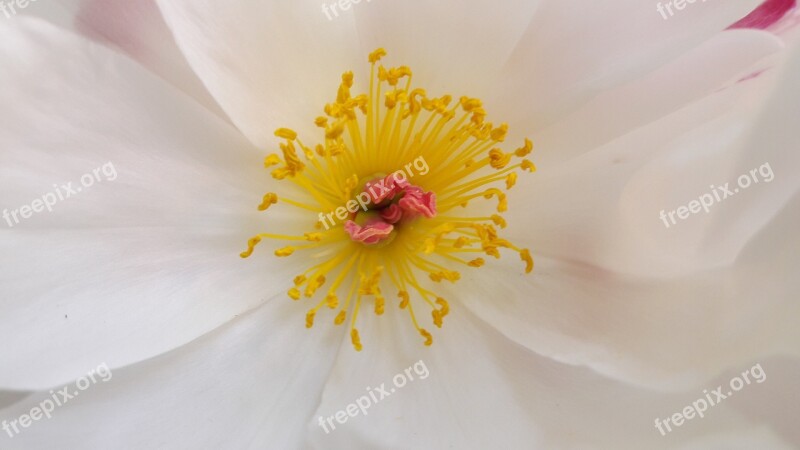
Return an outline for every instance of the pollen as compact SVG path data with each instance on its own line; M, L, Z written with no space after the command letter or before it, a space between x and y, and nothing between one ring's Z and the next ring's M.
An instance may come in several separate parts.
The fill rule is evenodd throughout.
M319 131L318 141L306 146L297 131L283 127L275 130L278 151L265 156L264 165L274 179L293 185L282 192L264 193L257 208L270 214L283 209L296 213L291 234L261 233L251 237L240 256L247 259L264 240L278 243L272 250L276 257L303 258L309 268L286 283L288 297L297 302L309 302L304 325L312 329L318 312L339 326L346 323L354 350L363 348L357 325L364 320L379 320L359 315L362 306L378 315L405 314L426 347L433 344L433 336L424 326L444 327L451 303L434 291L441 282L456 283L462 278L462 270L476 270L488 264L483 256L499 258L506 252L517 252L527 274L534 269L530 250L518 247L497 233L508 225L502 214L510 208L506 192L516 186L522 173L537 170L527 157L533 150L533 142L527 138L514 150L502 149L509 136L509 126L491 123L480 99L447 95L431 98L425 89L412 87L413 71L407 66L388 67L380 63L388 53L381 48L369 54L369 77L362 87L353 71L344 72L332 102L323 105L324 115L310 119ZM497 214L470 217L468 206L475 201L491 201ZM352 91L363 88L367 93L355 95Z

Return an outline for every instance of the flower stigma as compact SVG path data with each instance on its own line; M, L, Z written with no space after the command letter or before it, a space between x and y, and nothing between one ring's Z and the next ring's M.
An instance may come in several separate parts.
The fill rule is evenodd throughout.
M482 255L500 259L500 249L517 252L528 274L534 269L530 252L500 237L497 230L507 226L501 214L508 209L506 195L497 184L509 191L516 183L519 172L536 170L534 164L525 157L534 149L531 140L525 139L522 146L508 153L499 148L509 132L506 123L496 126L485 120L487 115L479 99L462 97L456 103L451 96L429 97L424 89L411 89L412 71L406 66L387 68L378 63L387 53L381 48L369 54L370 71L369 94L351 95L354 79L353 72L343 73L335 102L324 105L325 114L314 121L324 134L324 143L309 148L292 129L280 128L274 134L285 141L279 145L282 152L269 154L264 161L273 178L293 183L306 198L292 198L271 192L264 195L259 210L266 210L280 202L313 217L312 228L300 236L264 233L252 237L241 257L248 258L262 239L302 242L275 249L276 257L288 257L298 252L312 252L313 265L295 278L287 294L292 300L319 299L306 315L306 327L311 329L318 311L330 308L335 326L349 320L349 333L355 350L363 350L356 322L362 306L372 306L376 315L383 315L386 303L382 288L393 287L400 309L408 313L411 323L429 347L434 340L430 332L422 327L415 311L430 310L432 324L440 329L450 309L448 301L431 290L434 283L459 281L461 275L452 266L476 269L486 264ZM496 201L496 214L473 217L459 213L459 209L480 198Z

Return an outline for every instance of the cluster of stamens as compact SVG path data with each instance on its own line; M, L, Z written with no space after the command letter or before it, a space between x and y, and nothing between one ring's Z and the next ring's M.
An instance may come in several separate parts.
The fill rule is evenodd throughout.
M464 97L454 104L450 95L430 99L423 89L411 89L412 71L407 67L386 68L378 63L386 51L379 49L369 55L371 66L369 94L351 95L354 79L352 72L344 73L335 102L325 105L324 114L314 121L324 132L324 142L312 148L303 144L294 131L283 127L274 134L285 141L280 144L281 154L269 154L264 161L275 179L290 181L307 193L307 198L294 199L271 192L264 195L260 211L279 203L301 210L313 219L313 230L299 235L259 234L250 239L242 258L248 257L263 238L305 242L276 249L275 256L286 257L298 252L325 248L331 251L314 253L315 265L296 277L287 295L294 300L313 297L330 279L323 297L306 313L306 327L311 328L318 312L325 307L335 311L333 323L341 326L348 318L352 343L356 350L363 349L356 324L360 308L369 300L378 316L384 314L386 302L381 287L389 283L397 290L398 308L408 312L411 322L428 346L434 338L419 322L413 308L430 307L433 325L440 328L451 307L446 300L429 289L430 284L417 277L424 273L432 283L459 281L460 273L447 267L450 263L478 269L486 263L480 254L500 259L500 248L517 252L529 274L534 265L529 251L499 237L497 229L507 226L501 214L507 210L506 194L494 184L504 182L506 191L515 185L519 171L535 171L533 163L523 158L533 150L530 139L510 154L496 147L506 139L508 125L495 126L487 121L481 100ZM496 213L485 217L462 216L457 210L480 198L497 200ZM416 161L424 161L425 170L402 179L396 173Z

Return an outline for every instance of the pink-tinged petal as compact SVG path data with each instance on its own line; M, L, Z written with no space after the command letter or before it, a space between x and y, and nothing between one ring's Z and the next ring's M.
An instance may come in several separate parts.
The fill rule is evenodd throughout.
M395 224L401 220L403 216L403 210L398 204L392 204L384 209L380 211L380 216L387 222L391 224Z
M730 29L741 28L746 28L765 29L773 25L786 15L790 11L796 7L796 0L767 0L748 15L732 25Z
M149 70L163 78L192 97L215 114L227 120L227 117L190 66L186 58L176 44L175 40L154 0L140 0L133 2L126 0L82 0L74 21L76 31L92 40L125 53Z
M404 197L399 201L399 205L404 212L422 215L427 218L431 218L436 216L436 200L435 193L431 192L425 192L421 189L413 186L406 189Z
M393 225L379 220L369 222L363 226L358 225L355 221L350 220L345 223L344 227L345 231L349 234L352 240L358 242L369 245L378 243L388 238L393 230Z

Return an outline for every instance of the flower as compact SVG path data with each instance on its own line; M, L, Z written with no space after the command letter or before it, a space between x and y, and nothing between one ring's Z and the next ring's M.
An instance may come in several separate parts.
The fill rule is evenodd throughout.
M22 209L57 185L72 183L111 161L119 175L0 231L3 259L2 354L0 421L21 417L59 388L105 362L115 375L3 442L3 448L101 447L166 448L600 448L717 447L782 448L797 443L782 417L792 417L797 352L796 313L797 224L796 129L786 124L798 111L796 30L778 22L768 30L726 29L759 5L754 1L705 2L667 20L639 1L600 2L376 1L355 4L330 21L314 2L133 1L86 2L75 22L54 12L45 20L19 15L0 28L3 82L1 208ZM448 299L447 324L431 347L422 345L400 309L386 300L381 317L360 322L363 351L351 351L351 333L333 325L306 330L296 303L286 299L287 281L308 269L309 257L239 259L242 243L257 233L304 237L311 217L280 207L295 194L263 172L264 153L288 144L287 125L302 139L319 131L311 120L338 86L340 73L362 67L364 55L382 45L430 91L481 97L486 109L509 123L507 142L535 141L537 175L518 179L506 199L504 239L531 250L537 269L527 277L516 260L486 261L481 270L466 270L457 284L441 283L441 296ZM413 181L372 216L336 226L366 241L414 210L419 224L440 219L447 201L440 189ZM756 363L761 363L769 380L663 437L652 424ZM769 161L776 176L668 229L658 219L659 210L674 208ZM328 434L317 424L420 360L425 361L431 376L413 382ZM490 218L498 205L471 204L465 213ZM366 90L355 76L354 93Z

